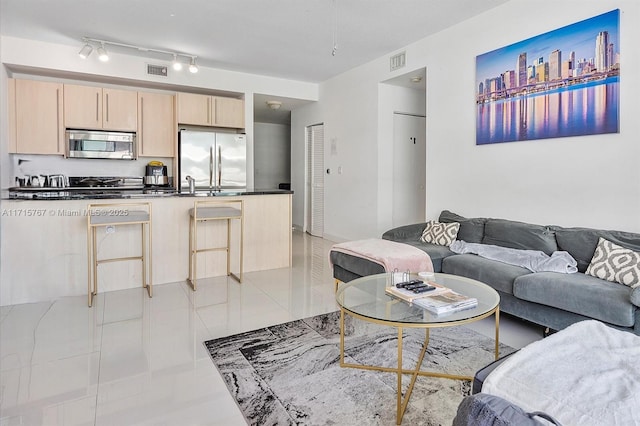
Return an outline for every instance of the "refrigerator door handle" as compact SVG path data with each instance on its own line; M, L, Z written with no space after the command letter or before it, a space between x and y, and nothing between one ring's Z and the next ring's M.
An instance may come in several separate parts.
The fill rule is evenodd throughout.
M209 168L209 189L213 189L213 169L214 165L213 154L213 148L211 145L210 149Z
M222 163L221 146L218 146L218 190L221 190L221 181L222 167Z

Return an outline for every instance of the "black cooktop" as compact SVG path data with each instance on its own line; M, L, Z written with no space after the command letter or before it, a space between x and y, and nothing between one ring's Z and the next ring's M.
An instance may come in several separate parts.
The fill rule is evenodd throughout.
M107 188L131 186L137 186L142 187L143 179L140 177L106 177L84 176L78 176L74 177L69 177L69 187L74 188Z

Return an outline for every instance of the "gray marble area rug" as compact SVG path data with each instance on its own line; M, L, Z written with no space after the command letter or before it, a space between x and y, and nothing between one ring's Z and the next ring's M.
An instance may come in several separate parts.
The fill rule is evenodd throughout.
M334 312L205 342L210 355L249 424L255 425L395 425L397 376L393 373L339 367L339 312ZM431 330L429 345L422 369L470 376L494 359L494 341L462 326ZM461 400L470 390L470 381L418 377L403 420L404 425L450 425ZM397 363L397 328L373 324L346 316L345 362L396 367ZM403 367L414 368L426 331L419 329L404 329ZM409 387L410 375L404 375L403 392ZM511 352L511 348L501 345L501 355Z

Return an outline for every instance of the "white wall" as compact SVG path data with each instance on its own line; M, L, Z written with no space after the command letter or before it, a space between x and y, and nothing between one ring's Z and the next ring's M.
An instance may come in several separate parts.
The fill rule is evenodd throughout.
M411 56L421 54L427 56L427 162L427 215L434 218L444 208L470 216L494 216L545 224L607 228L640 232L640 168L637 160L640 156L638 112L640 51L637 41L640 37L640 1L630 0L601 2L597 0L548 0L540 1L514 0L479 17L412 46ZM475 146L474 63L476 55L616 9L621 9L621 31L620 133L479 146ZM488 21L499 25L487 25Z
M379 83L410 70L427 67L427 158L427 218L436 218L442 209L449 209L467 216L490 216L537 223L617 229L640 232L640 145L637 141L640 130L639 112L640 82L637 71L640 67L640 25L640 3L636 0L615 0L604 2L597 0L512 0L477 17L405 47L407 66L399 71L389 72L389 56L383 57L324 82L320 89L320 102L312 112L301 117L292 114L292 121L325 122L326 154L334 137L338 142L338 156L326 156L326 167L344 166L344 174L325 176L325 234L337 240L376 237L385 231L390 218L382 207L389 198L388 185L380 184L389 144L389 113L383 101L385 89L379 90ZM620 133L479 146L475 146L475 56L606 12L617 8L621 10L621 76Z
M424 91L386 84L379 84L379 103L378 122L379 131L378 148L379 152L378 163L378 218L377 229L389 230L392 226L392 217L393 211L391 191L393 190L393 168L394 120L394 113L398 112L424 116L426 112L426 96Z
M254 123L254 184L256 189L277 189L280 183L290 183L291 175L291 129L289 125L266 123Z

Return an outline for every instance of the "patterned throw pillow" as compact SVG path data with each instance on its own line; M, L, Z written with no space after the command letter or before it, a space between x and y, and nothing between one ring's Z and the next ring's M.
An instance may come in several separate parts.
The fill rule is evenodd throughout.
M447 223L442 223L434 221L428 221L420 239L423 242L446 246L450 246L455 241L461 224L457 222Z
M600 237L599 241L591 261L585 274L609 281L626 285L632 288L640 286L640 253L622 247Z

